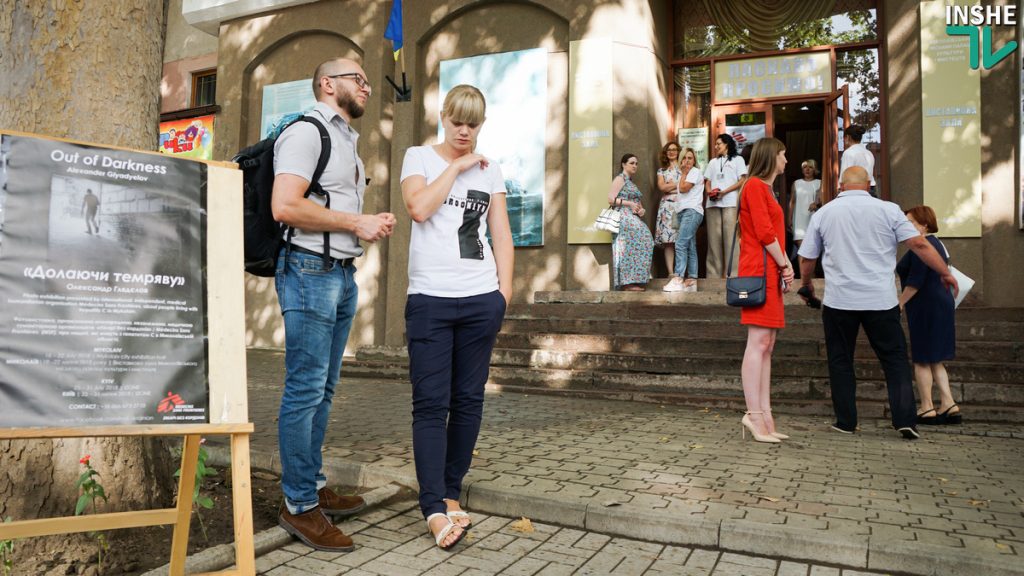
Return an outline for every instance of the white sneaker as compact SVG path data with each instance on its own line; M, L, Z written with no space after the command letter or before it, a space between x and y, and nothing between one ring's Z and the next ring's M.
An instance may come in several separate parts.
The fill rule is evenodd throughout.
M684 285L682 289L683 292L697 292L698 288L696 283L695 283L688 285Z
M674 277L663 287L663 291L668 292L677 292L684 291L683 279L679 277Z

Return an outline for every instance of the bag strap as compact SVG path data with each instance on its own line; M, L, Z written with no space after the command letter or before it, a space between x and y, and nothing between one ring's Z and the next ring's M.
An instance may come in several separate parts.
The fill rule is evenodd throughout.
M726 271L726 279L730 278L731 270L738 232L740 210L743 190L745 187L745 183L738 192L737 203L737 215L736 222L734 226L734 232L728 261ZM762 246L763 256L763 268L765 280L767 286L767 251Z

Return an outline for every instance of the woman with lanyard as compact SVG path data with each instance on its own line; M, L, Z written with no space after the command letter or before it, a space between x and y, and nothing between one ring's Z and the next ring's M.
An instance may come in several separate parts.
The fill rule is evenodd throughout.
M708 278L720 278L725 276L725 256L737 216L737 192L742 186L747 173L746 164L738 153L736 141L729 134L721 134L716 139L714 145L715 158L709 161L704 173L707 182L705 188L708 192L708 200L705 212L705 219L707 223L708 251L706 266ZM734 262L732 274L735 274L738 263Z

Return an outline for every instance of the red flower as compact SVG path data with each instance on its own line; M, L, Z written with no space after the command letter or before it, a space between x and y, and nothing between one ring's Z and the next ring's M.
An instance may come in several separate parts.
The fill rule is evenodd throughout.
M91 457L90 455L86 455L80 459L80 464L87 465L89 464L89 461Z

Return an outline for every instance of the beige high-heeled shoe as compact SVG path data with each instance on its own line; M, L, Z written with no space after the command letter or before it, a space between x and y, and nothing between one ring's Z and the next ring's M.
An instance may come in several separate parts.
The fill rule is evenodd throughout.
M763 435L758 432L757 431L749 417L752 414L763 414L763 412L757 411L747 411L741 421L743 428L742 436L745 440L745 436L747 429L751 432L753 439L759 442L770 443L781 443L780 439L770 435Z
M776 431L774 432L769 433L770 435L781 440L789 439L790 437L788 435L780 433ZM764 412L770 415L773 413L769 410L765 411Z

